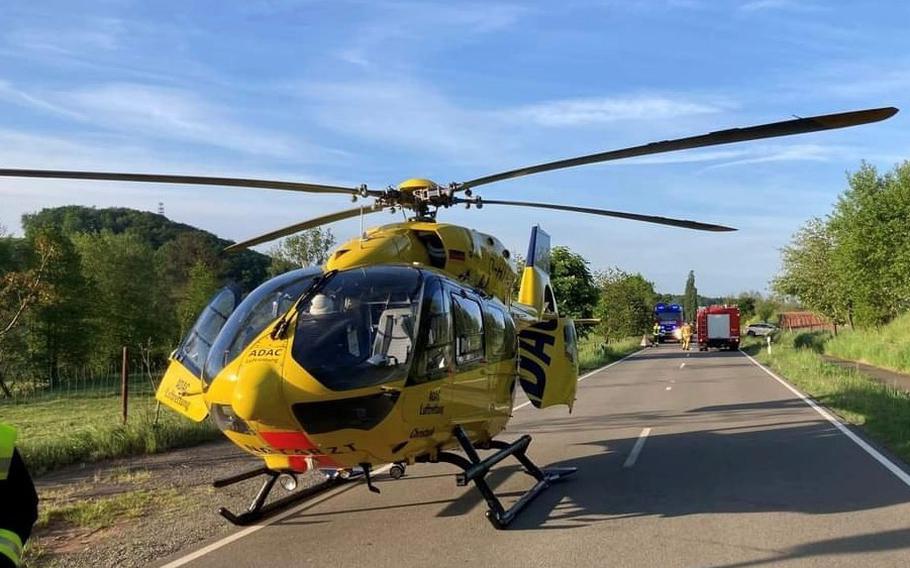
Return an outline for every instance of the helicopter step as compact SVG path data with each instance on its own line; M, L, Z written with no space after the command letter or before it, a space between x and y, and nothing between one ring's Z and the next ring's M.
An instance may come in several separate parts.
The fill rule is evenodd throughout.
M578 469L573 467L541 469L535 465L525 453L531 441L531 435L524 435L514 442L492 440L479 449L496 449L497 451L484 459L480 459L477 449L460 425L453 431L467 457L445 451L439 452L433 461L449 463L461 468L463 472L456 475L457 486L464 486L473 481L489 506L486 516L497 530L506 528L529 503L538 496L554 482L574 474ZM514 456L522 465L526 473L536 479L537 483L523 495L509 508L505 509L485 480L486 475L492 467L510 456Z
M260 476L266 477L258 492L246 511L240 514L236 514L224 507L219 508L219 514L233 524L241 526L249 525L282 511L294 505L339 485L350 479L355 474L349 473L345 475L337 471L326 474L326 479L321 483L293 493L267 504L265 502L275 485L283 476L287 476L288 481L280 484L289 491L293 491L297 484L296 476L261 467L224 478L218 479L213 482L213 487L220 488Z

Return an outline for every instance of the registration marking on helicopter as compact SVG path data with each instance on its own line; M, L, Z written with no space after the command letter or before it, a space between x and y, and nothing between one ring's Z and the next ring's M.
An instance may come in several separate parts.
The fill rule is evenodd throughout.
M161 568L178 568L196 560L210 553L288 517L316 506L334 497L359 486L361 481L341 486L299 506L283 512L260 523L242 529L215 542L162 566ZM644 351L639 350L611 363L579 377L579 382L620 363ZM373 470L373 475L383 473L391 469L392 463ZM513 408L513 412L532 403L528 401Z

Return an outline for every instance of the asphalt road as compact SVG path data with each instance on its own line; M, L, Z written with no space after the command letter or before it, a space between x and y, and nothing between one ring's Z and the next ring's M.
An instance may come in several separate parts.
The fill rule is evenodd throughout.
M668 566L910 566L910 487L793 393L738 352L682 353L676 345L647 350L581 382L574 414L562 408L539 411L527 406L516 411L505 439L529 432L534 437L528 454L541 466L577 466L579 474L550 488L506 531L495 531L484 517L485 505L473 489L455 486L452 465L414 465L399 482L383 476L378 484L383 495L373 495L359 482L304 506L271 525L235 533L233 542L213 542L200 557L174 556L161 563L190 560L186 565L207 567L282 566ZM513 500L532 483L509 460L499 465L489 478L504 501Z

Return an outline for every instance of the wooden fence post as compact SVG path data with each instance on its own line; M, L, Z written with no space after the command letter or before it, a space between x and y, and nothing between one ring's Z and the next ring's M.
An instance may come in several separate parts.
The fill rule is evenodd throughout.
M123 345L122 356L121 379L122 414L122 418L124 426L127 422L128 416L128 393L129 389L128 382L128 348Z

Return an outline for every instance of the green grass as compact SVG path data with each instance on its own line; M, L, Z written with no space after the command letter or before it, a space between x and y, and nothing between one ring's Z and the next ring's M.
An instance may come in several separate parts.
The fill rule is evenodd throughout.
M53 505L42 508L35 527L43 528L53 524L60 524L82 528L106 528L125 518L136 518L142 516L150 506L172 496L168 490L133 490L107 497L78 500L58 505Z
M846 421L862 427L870 437L887 447L902 459L910 464L910 393L888 387L857 371L824 362L820 353L829 345L827 332L782 333L780 334L769 355L760 340L749 338L743 346L744 350L784 377L795 386L836 413Z
M151 396L138 397L131 401L128 424L121 424L120 399L116 396L71 395L58 398L41 398L16 404L0 403L0 416L4 422L12 424L19 430L18 443L21 453L33 474L38 474L70 464L131 455L154 453L177 447L184 447L215 439L219 436L217 429L208 422L196 424L163 407L156 424L155 417L155 405Z
M580 373L595 369L620 359L640 349L640 338L629 338L604 344L602 340L593 333L587 337L579 340L579 363Z
M825 345L825 352L833 356L860 362L900 372L910 373L910 312L894 320L884 327L856 330L852 331L848 330L841 331L838 336L829 340Z

